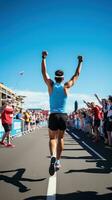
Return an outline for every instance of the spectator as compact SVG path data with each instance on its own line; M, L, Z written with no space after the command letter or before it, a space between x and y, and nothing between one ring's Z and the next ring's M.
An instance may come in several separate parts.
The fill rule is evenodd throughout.
M30 118L30 124L31 130L35 130L36 122L36 117L34 112L32 112Z
M109 96L108 100L109 104L108 108L107 119L108 119L107 122L107 130L108 138L108 142L109 146L111 146L112 148L112 96Z
M2 109L1 118L2 124L5 131L5 133L4 133L1 141L0 144L6 147L15 147L15 145L13 145L10 141L10 133L12 129L12 125L13 119L14 109L12 103L11 99L10 101L9 99L4 105ZM5 139L7 138L7 143L5 143Z
M106 128L107 126L107 121L108 121L107 117L108 109L108 101L105 99L100 100L97 94L95 94L95 96L100 104L101 104L102 108L103 115L102 126L104 139L104 143L107 144L108 144L108 137Z
M25 122L22 109L19 109L18 113L16 115L16 119L21 120L21 131L23 134L24 130L24 120Z
M92 129L93 119L92 115L91 110L87 110L86 112L85 123L85 132L86 132L89 134L87 135L91 137L92 135Z
M93 120L94 118L93 123L93 129L95 133L95 137L94 142L96 142L97 143L100 139L99 126L100 128L100 121L102 116L101 107L97 105L96 106L94 102L90 103L88 103L85 101L83 102L87 104L86 105L90 108L91 108L91 112L93 113Z
M24 118L25 122L24 124L25 132L29 132L30 130L30 118L31 120L30 116L31 118L30 113L27 109L24 114Z

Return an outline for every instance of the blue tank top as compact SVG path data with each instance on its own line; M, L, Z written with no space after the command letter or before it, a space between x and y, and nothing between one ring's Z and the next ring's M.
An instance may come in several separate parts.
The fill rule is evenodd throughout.
M66 110L66 105L67 95L65 93L63 85L59 83L54 83L53 88L53 90L51 94L50 95L50 112L53 113L67 113Z

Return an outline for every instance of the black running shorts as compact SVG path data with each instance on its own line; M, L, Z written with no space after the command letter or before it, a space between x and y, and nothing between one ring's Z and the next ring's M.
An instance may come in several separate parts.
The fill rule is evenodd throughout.
M2 124L5 131L6 132L8 132L12 130L12 125L10 124Z
M68 114L62 113L51 113L49 117L48 125L49 126L47 127L53 131L60 130L64 130L62 131L66 130L67 115Z

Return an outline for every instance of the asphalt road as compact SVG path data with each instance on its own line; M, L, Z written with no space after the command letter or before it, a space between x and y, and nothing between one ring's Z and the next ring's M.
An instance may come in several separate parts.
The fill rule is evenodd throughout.
M83 133L79 131L73 130L67 130L65 137L65 144L61 162L62 167L54 176L50 177L48 171L50 159L49 155L48 140L47 128L42 128L27 135L13 139L13 143L17 146L14 148L5 148L0 146L0 200L44 200L42 199L51 200L92 200L112 200L112 149L105 147L102 140L99 144L94 144L89 137Z

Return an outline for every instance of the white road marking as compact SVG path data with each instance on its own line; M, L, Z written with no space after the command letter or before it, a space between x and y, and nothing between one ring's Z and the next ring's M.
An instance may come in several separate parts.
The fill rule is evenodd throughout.
M47 192L47 196L46 200L56 200L56 172L54 175L49 178L48 187Z
M72 132L70 133L74 136L75 136L76 139L80 139L80 137L79 137L75 134Z
M93 149L83 141L82 142L83 144L93 152L101 159L103 160L107 160L105 158L100 155L100 154ZM75 137L75 138L80 139L80 137L79 137L75 134L73 132L69 133Z
M78 139L80 139L80 137L79 137L72 132L70 132L71 135ZM66 133L68 134L67 131Z
M97 152L88 145L83 141L82 142L83 144L93 152L101 159L103 160L107 160L103 157Z

